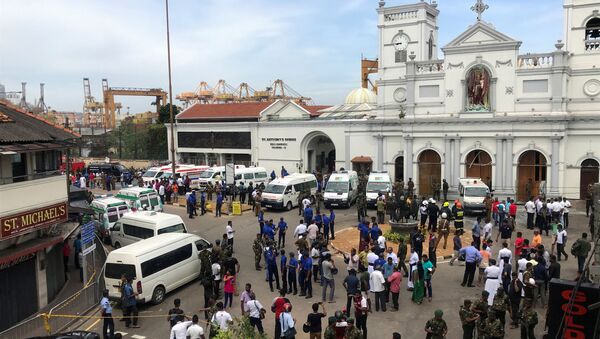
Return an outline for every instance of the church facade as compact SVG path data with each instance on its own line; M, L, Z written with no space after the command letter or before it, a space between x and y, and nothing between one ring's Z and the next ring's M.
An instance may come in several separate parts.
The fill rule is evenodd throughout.
M208 155L220 154L215 159L227 162L229 154L242 152L249 163L277 170L283 165L290 171L328 171L365 165L374 170L389 171L396 179L413 179L420 194L429 195L435 185L445 178L455 191L460 177L478 177L489 181L497 194L514 197L521 201L528 198L524 188L529 180L533 182L533 194L562 195L574 199L586 197L588 183L598 182L600 151L600 4L590 0L564 0L563 37L541 55L520 52L521 42L504 34L481 18L488 6L478 0L472 9L476 12L476 19L464 32L441 48L444 58L438 56L438 10L436 4L421 2L387 8L382 1L378 10L379 56L376 97L366 89L353 90L343 104L331 107L307 107L291 102L276 102L268 106L255 108L248 119L206 119L197 104L177 116L176 145L180 161L208 162ZM247 147L243 149L204 147L182 147L178 133L203 133L225 131L248 133Z

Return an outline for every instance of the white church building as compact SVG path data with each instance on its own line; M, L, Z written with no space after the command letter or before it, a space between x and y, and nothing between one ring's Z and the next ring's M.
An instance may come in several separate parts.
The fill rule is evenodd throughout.
M461 34L441 48L444 58L438 56L438 10L436 4L425 1L387 8L382 1L378 9L379 51L376 95L366 88L351 91L343 104L331 107L302 105L294 102L214 104L196 104L177 115L175 144L179 161L212 164L242 162L278 171L283 165L289 171L328 171L366 166L371 169L388 171L394 178L414 181L419 194L429 195L433 184L445 179L455 191L460 177L489 178L496 193L526 200L525 185L530 178L534 183L534 195L541 190L551 196L563 195L572 199L585 198L587 185L599 179L600 145L600 2L589 0L564 0L563 37L545 54L531 54L519 50L521 42L500 32L501 28L482 20L482 14L489 7L479 0L472 9L475 13L474 22Z

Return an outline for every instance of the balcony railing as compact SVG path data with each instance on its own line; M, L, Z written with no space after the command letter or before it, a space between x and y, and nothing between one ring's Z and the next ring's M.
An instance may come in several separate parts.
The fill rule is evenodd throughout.
M0 177L0 185L10 184L19 182L35 180L55 176L59 176L64 175L58 170L52 170L48 171L38 171L34 173L24 175L7 177Z
M544 54L527 54L518 56L517 68L522 69L531 69L544 68L548 68L553 66L553 55L550 53L546 53Z
M586 52L600 52L600 39L587 39L589 40L585 40L585 48Z
M434 60L430 61L416 62L416 74L440 73L444 72L444 61L442 60Z
M384 14L384 21L388 22L391 21L398 21L402 20L409 19L417 18L418 14L418 11L414 10L412 11L407 11L394 13Z

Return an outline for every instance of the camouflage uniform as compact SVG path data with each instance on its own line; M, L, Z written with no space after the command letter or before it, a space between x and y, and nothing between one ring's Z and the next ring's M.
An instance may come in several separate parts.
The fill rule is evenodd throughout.
M348 326L346 330L345 338L348 339L362 339L363 337L361 331L355 326Z
M519 319L520 319L521 329L521 338L528 339L535 339L534 332L535 327L538 323L538 319L537 312L530 307L525 307L521 312Z
M335 339L336 337L335 329L331 326L329 326L325 329L323 337L325 339Z
M260 262L262 253L263 244L261 240L262 239L256 239L254 240L252 248L254 253L255 261L255 269L257 270L261 270Z
M459 312L463 330L463 339L471 339L473 338L473 334L476 323L476 321L468 321L467 319L474 318L475 314L470 308L466 307L464 305L460 307Z
M493 302L493 306L492 304L491 309L495 312L497 317L501 322L504 328L505 322L506 311L509 310L510 304L509 300L506 294L505 293L499 294L501 293L497 293L494 297Z
M488 309L487 298L487 296L485 300L480 299L474 302L473 304L473 308L472 308L474 312L480 315L480 319L478 320L477 329L478 329L477 338L481 338L479 339L485 338L486 333L485 328L485 321L487 317Z
M444 332L445 334L447 330L447 325L445 321L443 319L439 318L433 318L428 321L427 322L425 328L429 328L432 332L428 337L428 338L435 339L441 339L445 338Z
M500 320L501 319L497 319L491 320L493 319L489 318L484 322L485 324L485 331L487 335L486 338L489 339L497 339L504 338L504 327Z
M366 217L366 199L364 194L359 188L359 191L356 200L357 214L358 220L359 222L363 219L362 218Z

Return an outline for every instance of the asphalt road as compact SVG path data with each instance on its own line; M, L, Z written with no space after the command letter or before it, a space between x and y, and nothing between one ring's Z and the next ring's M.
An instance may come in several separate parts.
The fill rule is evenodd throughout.
M457 311L465 298L476 299L481 295L482 287L469 288L460 286L463 273L463 266L450 266L444 261L438 263L438 268L432 282L433 286L433 301L417 305L411 303L411 293L406 290L406 279L402 283L403 289L400 294L400 312L389 312L375 312L369 315L368 322L369 338L391 338L391 334L396 331L406 338L422 338L426 335L423 329L427 320L433 317L433 312L437 309L442 309L449 328L448 338L462 338L462 329ZM188 220L183 207L166 206L164 211L182 216L190 232L200 235L210 241L221 238L228 220L232 220L236 231L235 238L234 255L242 265L238 280L238 286L242 286L247 282L251 283L258 300L268 309L276 293L270 292L264 271L259 272L254 269L252 242L258 230L257 221L252 212L246 212L241 216L224 216L218 219L211 214ZM158 318L141 318L139 329L126 329L124 323L116 321L116 330L122 332L124 338L142 339L147 338L169 338L169 328L166 315L176 297L182 299L182 309L191 315L203 306L203 289L197 280L168 294L165 302L159 305L143 305L139 307L140 316L165 315ZM313 283L313 299L307 299L296 296L288 296L294 306L293 315L297 321L298 338L309 337L300 330L313 302L320 301L321 287ZM335 304L326 304L328 314L333 314L335 310L344 307L346 298L342 283L345 276L345 266L340 256L334 259L341 269L335 280ZM276 222L281 216L285 218L291 230L287 235L287 250L293 250L292 232L299 220L297 209L289 212L266 211L265 219L273 218ZM587 227L587 220L584 213L573 208L570 213L571 223L569 230L569 241L575 241ZM353 206L349 209L336 210L336 230L356 226L356 212ZM567 262L562 261L562 278L576 277L576 260L570 258ZM77 325L78 328L101 332L102 321L90 320ZM274 314L269 311L263 323L269 337L273 338L274 328ZM233 317L240 315L239 297L234 297L233 307L229 310ZM524 210L519 205L518 226L517 230L523 230ZM537 308L541 323L536 329L537 334L541 334L545 309ZM507 327L507 338L517 337L520 333ZM543 236L543 242L548 249L553 240L549 237ZM471 227L474 218L466 218L465 227ZM525 230L523 235L532 238L532 231ZM495 245L494 258L499 248ZM115 310L115 316L120 315L120 310Z

